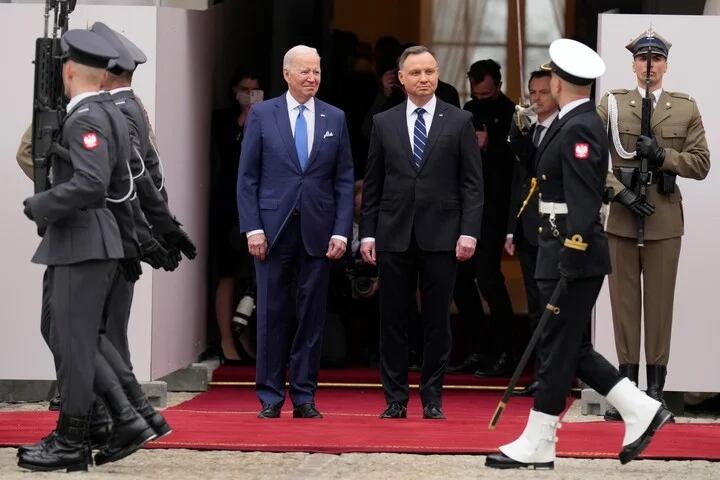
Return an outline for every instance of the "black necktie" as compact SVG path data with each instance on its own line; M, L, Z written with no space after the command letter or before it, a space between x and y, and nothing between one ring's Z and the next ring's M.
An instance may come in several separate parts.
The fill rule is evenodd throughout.
M546 127L540 124L537 124L534 132L532 142L535 147L538 147L540 142L542 132Z

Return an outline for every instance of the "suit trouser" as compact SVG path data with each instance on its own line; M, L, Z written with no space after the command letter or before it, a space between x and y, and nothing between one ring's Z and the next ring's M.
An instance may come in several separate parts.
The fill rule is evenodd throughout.
M453 298L458 309L461 320L469 335L470 345L470 353L474 353L487 352L489 348L489 337L487 333L490 327L487 317L484 312L478 288L475 280L476 274L475 264L473 260L469 260L458 264L455 285L453 294Z
M329 260L325 257L315 257L308 254L303 245L299 215L291 215L285 228L281 233L264 261L255 261L257 284L257 344L256 367L256 393L262 405L282 405L285 397L285 375L288 364L288 337L290 288L294 281L296 288L296 308L298 320L289 355L290 396L294 406L313 402L317 384L327 303L329 271Z
M681 237L659 240L646 240L644 248L638 247L636 239L616 236L608 234L612 273L609 277L610 294L616 349L620 364L638 364L640 355L641 333L641 312L644 311L645 347L646 361L648 365L667 365L669 359L675 286L681 245Z
M498 225L489 223L484 225L473 260L475 263L477 280L481 295L486 301L490 310L491 319L490 324L490 337L496 354L511 351L513 347L513 328L514 316L511 301L506 286L504 276L501 269L501 263L506 235L506 229L504 225L500 229Z
M402 252L391 252L381 251L377 253L380 293L381 324L380 347L381 378L387 403L394 401L407 404L409 396L408 373L408 302L411 297L407 292L415 290L419 274L421 294L421 316L423 327L424 348L420 384L420 394L424 406L431 403L441 404L443 380L451 349L451 334L449 320L449 307L454 286L457 263L454 252L429 252L419 250L413 236L409 250Z
M48 340L57 368L57 378L62 401L61 408L63 413L72 416L83 416L87 415L94 400L94 387L96 380L96 365L99 331L112 281L117 269L117 260L95 260L68 265L48 266L46 274L48 298L43 303L47 302L49 326L48 330Z
M535 330L537 326L544 309L544 305L541 301L537 281L535 278L535 272L537 260L538 247L531 244L520 235L516 242L516 246L520 263L524 284L528 309L528 318L531 331ZM536 346L536 360L534 366L534 371L536 375L539 368L539 352Z
M605 358L595 351L590 339L588 330L594 305L603 282L603 277L592 277L567 282L567 291L562 294L556 305L560 309L560 313L551 317L545 325L539 340L539 352L541 359L541 365L538 374L538 388L535 394L534 410L551 415L559 415L565 408L567 396L571 389L573 380L577 377L604 396L622 379L619 373ZM558 282L557 280L538 280L538 285L543 304L548 302Z

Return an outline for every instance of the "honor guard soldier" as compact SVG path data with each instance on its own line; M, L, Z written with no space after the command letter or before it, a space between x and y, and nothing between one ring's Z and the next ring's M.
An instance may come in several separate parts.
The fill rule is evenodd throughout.
M494 468L554 468L556 432L573 379L578 377L602 395L621 412L625 421L625 433L619 458L623 464L637 457L655 434L673 415L657 401L643 393L594 350L588 334L592 310L609 266L607 241L599 215L603 197L608 158L608 145L604 127L589 98L593 81L605 72L605 64L595 51L580 43L569 39L560 39L552 42L549 51L552 62L546 68L551 70L551 93L560 108L557 120L551 125L537 151L537 172L539 179L539 211L541 216L536 277L541 298L546 304L556 289L565 287L555 305L547 305L555 314L544 325L538 347L540 362L533 408L524 431L518 439L500 447L501 453L487 456L486 466Z
M116 118L120 114L108 95L99 92L108 60L118 57L118 52L98 35L85 30L70 30L62 36L63 62L62 76L66 95L70 98L60 134L58 154L53 158L50 179L51 188L25 200L25 214L35 222L43 238L32 262L47 265L43 293L43 320L47 325L47 340L54 357L62 401L56 429L36 445L20 448L18 465L32 470L86 470L90 462L89 421L96 393L108 407L114 428L109 444L96 457L96 462L117 460L135 451L156 434L129 403L115 375L98 348L100 327L119 260L124 257L122 231L115 216L108 207L109 203L117 205L115 211L130 210L127 200L132 192L132 181L126 162L129 152L127 128Z
M597 109L609 134L611 146L612 171L608 176L608 191L613 194L607 224L612 274L608 277L616 348L621 373L637 384L641 341L641 311L643 320L648 395L662 402L670 348L675 284L684 225L681 193L675 182L677 176L701 180L708 174L710 166L709 152L701 116L695 100L688 94L663 90L662 83L667 67L667 59L671 43L650 29L625 46L633 54L633 71L637 78L637 88L613 90L604 95ZM651 96L650 132L641 132L642 103L646 93L646 77L648 73ZM648 173L645 199L637 193L642 155L647 159ZM604 417L609 420L621 420L618 411L610 408ZM643 223L643 238L638 238L638 221Z

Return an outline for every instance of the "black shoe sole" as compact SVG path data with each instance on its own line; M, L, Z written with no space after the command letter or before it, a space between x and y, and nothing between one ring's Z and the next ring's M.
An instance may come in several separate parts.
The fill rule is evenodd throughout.
M515 461L508 457L506 457L501 461L497 461L489 456L486 459L485 466L489 468L500 469L523 469L546 470L554 470L554 462L532 463L524 463Z
M85 461L69 465L56 466L52 467L42 466L29 463L19 460L17 466L26 469L33 471L46 472L56 471L65 469L68 473L70 472L83 471L88 471L88 463Z
M98 452L94 457L96 466L100 466L107 463L115 462L124 458L135 452L139 449L146 443L156 438L156 435L152 429L148 427L131 442L122 449L110 455L103 454L103 451Z
M639 456L647 447L655 433L663 426L673 418L673 414L668 410L661 406L660 405L651 423L639 439L623 448L619 455L620 460L623 465L628 463Z
M618 411L612 412L608 410L604 414L603 419L606 421L622 422L623 420L621 416Z

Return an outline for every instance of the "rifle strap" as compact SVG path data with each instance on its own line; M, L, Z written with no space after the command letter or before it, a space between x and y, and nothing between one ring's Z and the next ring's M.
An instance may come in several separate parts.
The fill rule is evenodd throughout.
M618 123L618 107L616 98L611 92L608 95L608 125L607 123L608 132L612 140L615 150L620 157L624 159L630 159L635 158L636 154L635 151L631 152L626 151L620 141Z

